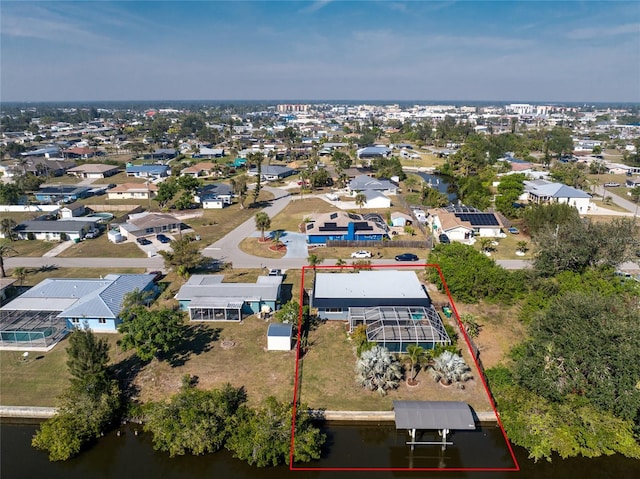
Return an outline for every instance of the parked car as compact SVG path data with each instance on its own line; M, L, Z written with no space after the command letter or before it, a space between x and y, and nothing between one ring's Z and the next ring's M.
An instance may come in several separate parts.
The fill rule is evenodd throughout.
M90 231L83 237L87 239L92 239L98 237L100 233L100 231L96 231Z
M268 273L268 276L282 276L282 270L280 269L270 269Z
M373 254L369 251L363 250L361 250L351 253L351 258L355 258L359 259L366 258L371 258Z
M153 281L156 283L161 280L164 276L165 275L161 272L163 271L153 271L149 272L150 275L154 275L154 277Z
M439 239L440 243L445 244L450 244L450 240L448 236L444 233L439 235Z
M417 255L410 253L402 253L404 254L396 255L394 260L399 261L418 261L419 259Z
M157 234L156 237L157 240L163 244L168 243L172 240L165 235L163 234Z
M509 233L514 234L519 234L519 232L518 228L514 227L509 227L508 230Z
M138 244L143 245L147 245L152 244L152 242L146 238L137 238L136 241Z
M620 185L619 183L613 182L608 182L604 184L604 187L619 187Z

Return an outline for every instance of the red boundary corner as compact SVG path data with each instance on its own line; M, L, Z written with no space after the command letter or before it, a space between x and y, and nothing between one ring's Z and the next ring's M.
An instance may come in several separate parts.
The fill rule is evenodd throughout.
M291 430L291 441L289 457L289 470L294 471L417 471L450 472L518 472L520 468L500 418L484 377L481 373L480 377L484 388L495 415L511 457L515 466L510 468L411 468L405 467L401 468L391 467L370 468L364 467L294 467L295 420L298 403L300 344L302 313L305 288L304 287L306 270L329 269L342 269L346 268L353 269L354 265L331 266L327 265L318 265L314 266L303 266L299 300L298 335L297 339L295 373L293 397L293 406ZM477 370L480 371L480 367L472 351L467 333L462 325L458 312L440 267L438 264L416 264L406 265L390 264L388 265L377 265L355 266L363 268L391 268L395 269L402 268L436 268L440 277L451 306L455 314L458 325Z

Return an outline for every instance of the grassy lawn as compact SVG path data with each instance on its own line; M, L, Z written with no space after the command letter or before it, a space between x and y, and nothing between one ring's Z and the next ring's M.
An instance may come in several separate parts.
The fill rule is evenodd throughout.
M491 253L491 259L533 259L533 245L530 237L521 232L515 235L508 233L505 238L495 238L499 245L493 246L494 250ZM526 241L528 244L528 250L524 256L520 256L516 255L517 245L519 241ZM480 239L477 237L474 247L478 250L480 250Z
M124 242L116 244L108 240L105 232L97 238L93 239L89 239L73 245L58 255L61 257L107 257L130 258L141 258L146 257L145 253L133 242Z
M246 238L239 244L239 248L246 253L254 256L266 258L282 258L286 253L286 248L276 251L271 249L274 245L273 241L260 242L260 238Z
M602 199L592 198L591 201L593 203L599 207L604 209L613 211L618 212L623 212L628 213L629 211L628 210L624 208L619 206L611 201L609 201L606 203L601 200Z
M23 351L0 351L0 404L11 406L55 406L57 398L67 386L68 376L66 365L65 340L64 340L49 352L31 352L27 360L23 360Z
M39 240L18 240L10 243L11 248L16 249L17 255L15 256L39 257L48 251L54 248L58 243L49 241Z
M83 179L78 177L64 174L64 175L50 178L49 180L43 184L49 186L54 186L62 184L68 185L80 183Z
M278 215L271 219L271 230L299 231L299 225L307 218L315 214L329 213L335 211L340 211L340 209L330 204L323 200L316 198L305 198L301 200L297 199L290 202Z

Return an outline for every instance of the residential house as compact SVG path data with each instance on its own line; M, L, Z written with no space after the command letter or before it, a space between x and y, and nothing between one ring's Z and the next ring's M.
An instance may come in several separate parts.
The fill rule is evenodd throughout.
M76 158L87 159L91 158L97 154L97 150L93 148L80 146L76 146L63 151L65 157L70 158Z
M119 224L120 232L124 238L132 238L132 239L154 234L181 230L182 223L179 219L167 214L147 212L130 214L128 219L125 223Z
M210 176L219 170L219 166L217 163L209 162L201 162L192 166L185 168L180 172L181 176L191 176L195 178L204 177L208 177Z
M387 179L378 179L365 175L359 175L350 181L347 187L349 193L353 196L360 192L376 191L385 195L396 195L398 191L398 185Z
M104 178L117 174L120 169L116 166L104 164L84 164L67 170L68 175L84 178L93 178L97 179Z
M627 178L625 182L625 186L628 188L633 188L640 187L640 178Z
M313 286L311 306L316 308L320 319L347 321L350 332L360 325L366 326L366 334L369 341L377 343L395 352L406 352L407 345L416 344L430 350L437 345L449 345L450 340L439 316L435 310L425 288L421 283L414 271L404 270L403 271L385 269L371 271L361 270L356 274L336 273L317 273Z
M524 185L527 198L530 202L539 204L562 203L568 204L575 207L581 213L586 213L589 207L591 195L583 191L560 183L556 183L544 180L537 180L531 181L525 180Z
M175 158L177 155L177 150L173 149L157 149L153 152L144 155L144 159L149 160L167 160Z
M365 147L357 150L357 155L358 159L369 159L384 158L389 157L392 151L391 148L375 146Z
M225 154L225 150L221 148L200 147L198 152L192 155L192 158L197 159L205 159L222 158Z
M144 183L124 183L116 186L108 191L107 196L109 200L130 199L153 199L157 194L158 186L149 182Z
M68 203L76 201L89 195L90 188L82 186L72 185L41 185L38 191L35 192L35 197L37 201L44 203L56 203L63 202Z
M389 238L389 229L383 219L378 215L362 215L340 211L328 213L313 216L305 226L305 230L308 244L325 244L327 240L366 240L381 241L385 238Z
M203 209L221 209L228 205L232 205L233 196L233 192L230 185L223 183L216 183L201 187L198 192L194 197L194 201L202 204Z
M2 316L3 344L7 339L6 331L13 330L28 333L24 328L27 323L16 321L19 317L24 318L31 315L41 316L41 321L46 319L46 324L38 324L39 329L55 328L67 331L76 328L89 328L95 332L116 332L121 320L120 315L125 295L135 290L157 292L153 280L155 275L147 274L108 274L104 278L90 279L47 278L1 308ZM38 321L35 316L32 322Z
M190 321L241 321L245 316L275 310L279 300L283 276L258 276L256 283L223 283L224 275L193 275L180 289L175 297L179 302L181 310L188 311Z
M62 159L55 159L43 157L29 157L24 165L19 167L19 169L36 176L51 176L55 177L63 175L68 169L74 167L76 164L72 161L66 161Z
M170 175L170 171L169 167L165 165L155 164L146 164L144 165L127 165L125 170L128 177L129 176L144 178L162 178L166 177Z
M447 235L451 241L468 242L472 242L473 237L488 237L493 238L506 236L503 230L504 226L499 216L494 213L481 211L471 207L461 206L452 206L445 208L441 208L429 210L429 215L426 220L435 235L443 234Z
M61 208L60 208L59 212L61 219L66 219L75 217L79 217L85 214L86 209L84 204L77 202L67 204Z
M281 165L261 165L261 176L262 180L269 181L274 181L286 178L295 174L297 170ZM249 170L248 173L249 176L257 176L258 172L258 169L254 167Z
M53 241L74 240L75 241L83 239L89 233L94 234L98 232L98 227L95 221L77 221L66 219L64 220L40 220L24 221L18 224L14 229L19 239L24 240L29 239L33 239Z

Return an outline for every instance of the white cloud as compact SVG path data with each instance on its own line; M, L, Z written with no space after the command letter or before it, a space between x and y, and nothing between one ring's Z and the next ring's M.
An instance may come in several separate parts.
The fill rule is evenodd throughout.
M299 11L302 13L313 13L323 8L333 1L334 0L317 0Z

